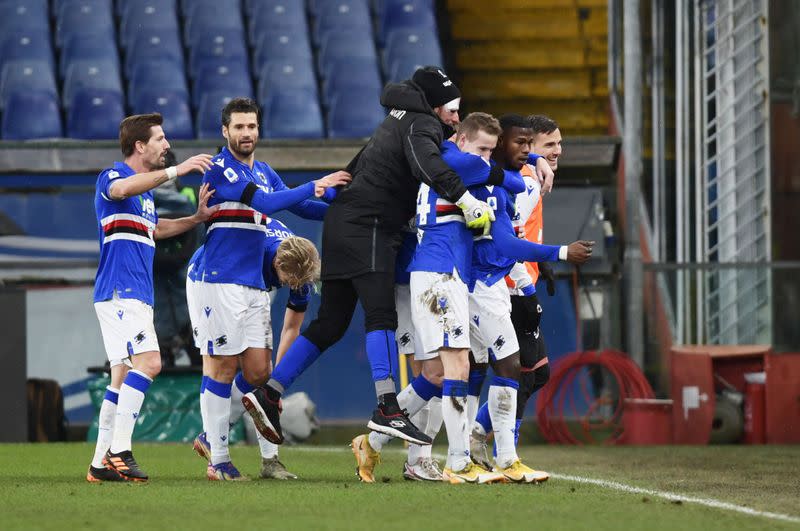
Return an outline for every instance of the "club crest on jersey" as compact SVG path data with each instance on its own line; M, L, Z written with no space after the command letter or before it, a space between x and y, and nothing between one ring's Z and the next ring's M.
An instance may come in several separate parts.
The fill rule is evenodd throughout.
M258 177L265 183L267 183L268 182L266 177L264 173L262 172L257 172Z
M226 345L227 343L227 337L226 335L222 335L217 338L216 338L215 342L216 346L220 347Z
M140 331L134 338L134 340L137 344L141 344L145 339L145 335L144 331Z
M455 327L452 331L453 337L456 338L460 337L463 333L463 327L459 325Z

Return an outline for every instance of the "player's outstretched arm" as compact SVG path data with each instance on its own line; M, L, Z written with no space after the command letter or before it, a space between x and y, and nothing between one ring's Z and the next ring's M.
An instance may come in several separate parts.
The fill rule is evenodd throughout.
M126 178L113 181L109 187L109 197L116 201L139 195L155 188L163 183L192 172L204 173L210 168L212 156L207 154L198 154L175 166L149 172L136 174Z
M525 191L526 187L522 176L517 172L503 170L500 166L489 162L474 154L460 151L455 144L446 141L443 145L442 158L446 164L452 168L467 187L479 185L490 185L501 186L513 195Z
M211 190L209 183L204 183L201 187L199 192L198 205L197 211L191 216L175 219L159 219L154 235L154 239L165 239L180 234L189 230L199 223L207 221L215 211L219 210L219 206L208 207L208 200L214 195L214 190Z

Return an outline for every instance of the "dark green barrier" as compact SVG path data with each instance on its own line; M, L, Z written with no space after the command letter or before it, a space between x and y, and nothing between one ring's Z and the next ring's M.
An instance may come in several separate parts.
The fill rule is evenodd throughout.
M158 442L191 442L202 430L202 424L199 405L199 396L200 376L198 372L189 374L163 374L158 376L148 390L133 434L133 441ZM98 376L87 383L88 390L96 413L86 439L91 442L97 441L97 417L110 377ZM245 438L243 422L239 421L230 431L230 444L241 441Z

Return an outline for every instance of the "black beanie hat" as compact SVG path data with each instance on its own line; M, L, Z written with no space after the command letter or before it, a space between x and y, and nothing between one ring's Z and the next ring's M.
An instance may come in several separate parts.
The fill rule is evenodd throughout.
M441 68L434 66L428 66L417 69L412 76L412 81L420 87L423 91L427 101L432 108L441 106L457 98L462 97L460 91L444 72Z

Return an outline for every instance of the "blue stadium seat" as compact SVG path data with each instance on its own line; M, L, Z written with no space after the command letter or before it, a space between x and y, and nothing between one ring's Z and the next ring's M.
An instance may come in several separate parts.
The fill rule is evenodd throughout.
M91 88L83 88L76 93L72 105L68 111L67 128L69 137L84 139L117 139L119 132L119 123L125 116L123 103L121 95L114 91Z
M246 62L241 63L234 61L225 64L213 65L201 69L193 82L192 101L195 106L199 105L200 100L203 94L212 91L224 90L232 93L236 96L253 97L252 82L248 66Z
M47 92L57 97L58 93L55 77L51 65L46 62L40 61L17 60L6 62L0 74L0 109L4 108L7 100L13 92L20 91L37 90Z
M306 34L296 34L289 32L265 32L261 37L255 48L253 56L253 71L256 76L260 76L263 65L269 61L282 60L313 59L313 54Z
M18 140L56 138L63 136L60 107L57 99L51 92L23 90L12 93L9 98L7 108L3 114L2 121L2 131L0 135L4 140Z
M378 99L379 93L352 91L348 93L340 95L332 100L328 116L328 138L356 138L369 137L385 118L386 114Z
M131 78L138 63L163 60L172 62L183 67L183 49L179 34L170 28L144 28L135 35L132 48L126 55L125 68L126 77Z
M208 37L208 33L225 29L244 33L244 26L241 17L240 11L235 7L225 8L215 3L210 7L206 8L202 7L193 8L190 15L185 18L185 33L186 37L185 42L189 48L193 48L197 46Z
M223 108L232 98L238 96L225 91L211 91L206 93L201 97L196 119L197 133L197 138L210 138L221 139L221 112Z
M22 30L33 30L37 29L50 33L50 27L47 8L30 1L24 0L18 0L10 2L3 2L0 6L0 35L8 35L10 32Z
M233 9L241 12L241 0L181 0L181 12L184 18L191 16L195 9L213 10L217 8L222 9Z
M315 43L319 44L328 33L362 32L372 34L372 26L369 11L366 0L337 0L333 2L326 2L319 5L315 21L313 35Z
M308 24L303 3L296 0L272 0L259 3L259 8L254 11L248 22L248 34L251 43L257 42L259 36L264 33L280 31L290 31L297 34L308 34Z
M312 90L316 95L317 89L316 76L310 59L271 61L265 64L262 68L261 78L259 83L258 98L260 102L266 102L271 91L290 89Z
M179 31L179 27L177 15L175 11L171 6L146 3L142 3L126 11L120 23L120 44L123 49L127 49L133 46L139 32L149 32L155 29L173 30L177 35Z
M377 66L378 61L371 33L367 34L362 33L350 34L336 34L332 33L326 35L321 45L317 59L318 61L318 69L325 72L325 65L337 61L353 59L354 58L373 59Z
M70 64L77 60L102 60L112 62L119 64L119 60L116 46L109 46L108 43L114 41L114 33L108 33L100 34L92 33L81 33L72 35L64 41L61 52L59 73L62 80L65 76Z
M325 134L323 121L319 104L315 91L290 89L290 90L272 92L263 107L261 135L265 138L302 139L324 138Z
M389 72L387 81L392 82L399 82L410 78L417 69L429 65L429 63L418 61L416 57L405 57L401 56L394 59L388 68Z
M164 121L162 127L168 139L191 139L195 138L189 103L185 93L180 92L156 90L145 91L132 97L132 110L134 114L140 114L158 112L163 116Z
M115 92L122 98L123 92L118 64L114 61L85 59L73 61L67 69L63 89L63 107L69 108L78 91L83 88L103 89L111 92Z
M384 13L385 9L387 3L395 2L395 3L404 1L402 0L371 0L373 12L376 19L380 20ZM435 12L435 0L422 0L422 3L427 5L431 10L433 12Z
M0 42L0 70L6 61L19 60L34 60L47 62L54 66L53 53L49 34L41 29L34 29L30 30L24 30L10 31L2 35Z
M128 92L132 95L139 94L154 87L164 90L168 90L184 93L188 98L189 92L184 73L183 65L174 62L169 60L152 60L147 62L137 63L132 73L128 86Z
M389 35L393 30L415 28L430 28L436 33L436 21L434 12L429 2L425 0L385 0L385 5L382 13L378 20L378 42L381 47L388 41Z
M431 28L414 28L410 29L397 29L389 34L383 54L383 61L386 72L389 73L389 66L397 57L413 57L423 64L438 65L443 65L441 48L436 34Z
M206 32L206 36L195 44L190 50L190 57L189 62L190 68L190 72L195 72L199 71L201 64L206 63L210 60L223 60L230 61L235 60L245 62L248 60L248 51L245 43L243 31L235 29L213 29L210 31Z
M129 10L136 10L148 5L154 6L160 10L171 10L176 13L176 8L177 4L176 0L117 0L116 5L116 13L119 18L124 18Z
M114 26L113 13L109 2L101 0L74 0L69 2L63 2L59 7L56 25L56 46L61 47L69 36L87 32L87 28L96 33L114 32Z
M383 86L376 62L371 58L354 58L346 60L326 63L323 84L323 104L329 105L337 94L349 92L355 90L362 90L371 92L379 96Z
M191 80L197 79L203 72L213 72L217 70L226 68L238 71L246 71L250 69L246 58L230 58L210 57L199 60L195 70L190 69L189 76Z

